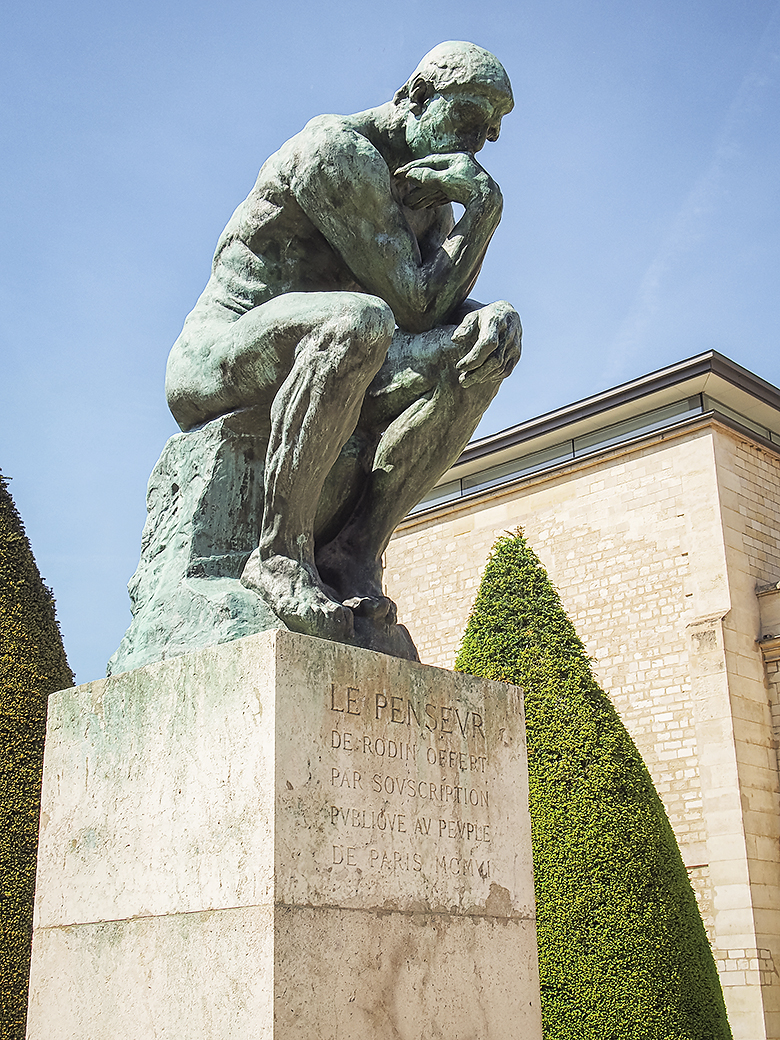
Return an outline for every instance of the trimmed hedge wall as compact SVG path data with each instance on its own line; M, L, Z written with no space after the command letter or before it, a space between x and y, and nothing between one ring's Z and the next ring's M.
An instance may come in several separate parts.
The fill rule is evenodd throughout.
M670 824L643 761L610 702L593 677L588 657L542 565L520 534L500 538L491 554L456 663L456 669L524 687L544 1040L731 1040L718 976L691 886Z
M73 685L73 674L68 667L56 618L52 594L41 581L27 537L4 478L0 475L0 737L2 757L0 780L0 1002L2 1040L24 1040L25 1033L42 768L48 693Z

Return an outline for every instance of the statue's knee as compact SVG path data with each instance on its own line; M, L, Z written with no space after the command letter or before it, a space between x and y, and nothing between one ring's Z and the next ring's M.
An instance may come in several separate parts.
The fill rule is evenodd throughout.
M347 326L346 330L350 343L350 352L353 357L357 351L368 361L376 361L381 364L385 357L395 329L395 322L392 310L385 302L374 296L359 294L350 294L342 316Z
M390 307L382 300L373 296L355 294L356 298L353 305L353 311L351 319L352 331L369 347L378 344L386 349L393 335L395 324L393 313Z

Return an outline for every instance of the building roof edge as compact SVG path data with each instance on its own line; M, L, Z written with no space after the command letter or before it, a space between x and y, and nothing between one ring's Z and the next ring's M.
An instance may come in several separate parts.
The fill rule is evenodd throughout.
M724 380L747 393L780 411L780 390L715 350L709 350L560 408L556 409L470 443L452 467L490 455L514 445L612 409L620 405L631 403L673 386L712 375Z

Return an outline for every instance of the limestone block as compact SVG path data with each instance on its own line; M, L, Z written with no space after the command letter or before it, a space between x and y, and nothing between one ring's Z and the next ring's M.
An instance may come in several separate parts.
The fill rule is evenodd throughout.
M114 1037L124 1040L146 1040L150 1037L183 1040L283 1037L292 1040L326 1037L341 1040L419 1040L421 1036L445 1034L457 1040L487 1037L541 1037L535 1025L539 1007L526 982L536 971L534 922L520 920L295 907L246 907L217 912L171 915L48 930L35 936L38 960L62 966L45 981L49 1015L39 1033L31 1022L29 1035L55 1040Z
M767 638L780 634L780 589L774 588L763 590L758 594L761 624L761 636Z
M523 713L519 689L285 631L269 631L55 694L49 711L28 1033L29 1040L161 1038L216 1040L378 1037L539 1038L540 1025Z

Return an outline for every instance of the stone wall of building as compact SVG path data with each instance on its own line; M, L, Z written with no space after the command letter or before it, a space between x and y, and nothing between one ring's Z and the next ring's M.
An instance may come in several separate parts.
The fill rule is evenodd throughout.
M751 575L759 583L776 584L780 579L780 461L777 454L757 443L749 441L729 431L720 431L719 438L722 448L723 465L737 478L732 482L739 497L737 509L743 520L740 530L742 535L742 546Z
M749 1008L749 990L759 984L763 994L763 1015L769 1036L780 1036L780 792L770 696L771 683L757 643L761 633L761 610L756 588L780 580L780 466L776 454L726 429L717 429L714 437L731 606L724 620L725 663L728 680L729 699L721 721L729 719L733 735L734 762L739 798L727 795L723 781L717 808L723 817L732 816L731 828L736 840L744 834L747 876L723 855L720 865L711 855L711 872L716 893L716 911L723 918L721 932L730 934L730 944L721 943L721 955L727 959L720 976L742 991L745 1009Z

